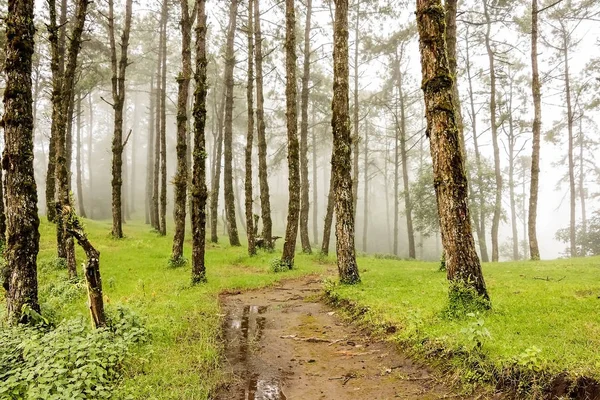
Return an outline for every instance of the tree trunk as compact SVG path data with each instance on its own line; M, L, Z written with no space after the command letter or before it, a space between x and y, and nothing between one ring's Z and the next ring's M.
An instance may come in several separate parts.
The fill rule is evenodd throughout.
M191 203L192 247L192 284L206 282L205 253L206 219L206 202L207 198L206 175L206 157L205 134L207 83L206 33L205 0L196 0L197 16L196 39L196 64L194 102L193 114L194 118L194 150L192 154L193 160Z
M88 101L89 124L88 129L88 157L87 155L88 180L89 192L88 190L89 205L88 209L90 218L94 218L93 189L93 159L92 155L93 143L93 116L94 112L92 102L92 93L89 94Z
M113 219L112 230L112 238L123 238L122 221L122 186L123 182L122 169L123 160L122 159L124 147L129 137L123 143L123 110L125 102L125 74L128 63L127 54L131 24L132 12L132 0L127 0L126 5L124 26L121 38L120 49L120 57L117 63L117 52L115 40L114 13L113 0L109 0L109 7L108 26L111 51L112 82L112 89L114 116L114 129L112 145L112 215Z
M354 204L352 195L351 156L352 138L350 128L349 103L349 95L348 38L348 0L336 0L334 31L334 43L333 56L334 76L332 110L333 149L332 164L335 186L336 242L337 263L340 282L347 284L354 284L360 282L359 273L355 255L354 230Z
M484 0L483 3L487 27L486 28L485 43L488 56L489 65L490 87L490 94L489 105L493 150L496 187L494 209L491 232L492 246L492 262L498 262L499 258L499 241L498 236L502 206L502 172L500 168L500 158L498 140L498 125L496 119L496 82L495 59L495 55L491 45L491 21L487 2L489 0Z
M447 276L452 283L472 288L481 296L487 299L488 295L471 231L469 212L467 200L467 182L459 136L453 91L453 78L450 72L446 46L444 13L440 0L417 0L417 22L420 40L420 47L422 70L422 84L425 100L427 123L427 135L430 139L430 148L433 164L434 180L443 244L446 256ZM460 290L454 284L450 290Z
M329 254L330 241L331 235L331 231L335 209L335 176L333 167L334 157L333 151L332 150L331 163L331 170L330 183L327 201L326 214L324 222L323 234L323 238L321 248L321 254L325 256Z
M399 193L399 146L400 128L398 118L398 101L395 101L395 110L394 114L395 118L394 131L394 172L393 193L394 203L393 212L394 216L393 235L393 254L398 256L399 228L399 202L400 198ZM398 70L400 67L400 60L398 60L398 56L396 53L396 63ZM398 75L399 71L397 71Z
M233 184L233 116L234 90L234 78L233 73L236 63L234 49L234 41L235 35L238 4L238 0L232 0L230 5L229 16L229 23L227 37L225 75L226 94L225 111L224 140L224 187L225 207L228 223L228 233L231 246L241 246L238 234L235 207L235 198Z
M576 194L575 171L574 154L573 111L571 97L568 45L567 33L561 23L563 30L563 46L562 48L564 64L564 72L567 114L568 140L568 167L570 204L570 226L569 230L570 246L570 257L574 257L578 256L576 238Z
M352 154L353 158L352 175L352 185L353 207L354 219L356 219L358 193L359 173L359 97L358 99L359 86L358 82L359 78L358 66L359 62L360 26L360 9L361 1L357 0L356 5L355 35L353 67L354 71L354 91L353 124L354 132L352 142L353 140L353 149Z
M508 140L508 153L509 169L508 173L509 177L509 189L512 236L512 257L514 261L519 260L519 247L518 232L516 208L514 173L515 157L515 151L516 139L514 131L513 104L513 97L514 83L512 79L511 80L509 89L508 110L508 121L509 125Z
M363 198L363 227L362 248L363 252L367 252L368 227L369 203L368 199L369 191L369 161L368 157L369 136L369 126L368 122L364 130L365 136L363 159L364 164L363 169L363 182L364 187Z
M478 241L482 262L489 262L489 258L487 249L486 234L486 218L484 193L482 189L483 185L483 177L481 158L478 142L477 120L476 116L474 96L472 81L470 57L469 34L469 29L467 25L466 40L466 69L469 87L469 98L471 114L471 126L474 144L474 149L476 164L476 174L479 191L474 197L473 201L478 203L478 211L479 215L474 215L474 222L478 223L477 230Z
M162 43L165 38L164 25L166 14L162 13L159 25L159 43L157 63L156 85L155 94L155 131L153 174L153 188L151 214L153 215L152 219L154 222L153 226L157 232L161 232L160 223L160 207L159 203L160 191L160 162L161 152L160 154L161 142L160 140L161 136L160 132L161 122L161 105L162 69L163 48Z
M145 221L146 225L150 222L151 226L155 226L154 214L152 211L152 197L154 177L153 175L154 171L154 150L155 122L154 118L155 114L155 104L154 81L154 77L151 75L150 88L150 103L148 111L148 134L147 149L146 172Z
M166 87L167 65L166 61L167 55L167 30L168 8L168 0L163 0L162 13L161 19L163 23L163 39L161 43L162 49L161 83L160 100L160 172L161 176L160 183L160 210L159 214L160 222L160 227L159 232L161 236L166 236L166 214L167 192L167 175L166 152Z
M312 0L307 0L306 7L306 18L304 40L304 54L302 84L301 101L301 118L300 141L300 155L301 199L299 227L301 240L302 249L305 254L312 254L308 229L309 211L310 206L309 201L308 155L308 107L309 93L310 65L310 43Z
M4 198L3 177L2 171L0 168L0 244L3 249L6 242L6 218L4 201L5 197Z
M248 7L247 31L248 45L248 68L247 73L248 77L247 90L247 103L248 111L247 134L247 140L245 152L245 207L246 227L248 243L248 252L250 256L256 255L256 251L254 231L253 203L252 162L252 152L254 128L253 82L254 78L254 72L253 57L254 53L253 32L253 0L248 0Z
M210 203L211 234L211 242L216 243L218 242L218 204L220 185L221 167L222 151L223 145L222 124L219 125L219 133L217 137L215 164L214 173L211 184Z
M584 151L585 139L582 127L583 116L580 116L579 123L579 191L581 210L581 232L582 238L586 239L587 233L587 227L586 204L586 192L584 176ZM583 245L582 246L581 252L580 256L587 256L586 251Z
M171 261L176 264L183 262L183 249L185 234L185 229L187 198L188 169L187 160L187 108L188 102L190 81L192 73L191 40L193 17L189 11L188 0L181 0L180 2L182 15L180 24L182 33L182 71L178 78L177 125L177 143L176 147L177 159L177 171L173 181L175 189L174 210L174 220L175 229L172 250Z
M403 79L402 74L400 71L399 80L399 84L398 88L399 92L400 114L400 120L401 124L400 129L400 149L403 177L403 190L408 240L409 258L416 259L416 254L412 216L412 204L410 196L409 179L408 153L406 143L406 127L405 104L403 88Z
M256 110L257 124L258 160L260 193L261 213L263 229L261 235L267 248L272 250L274 245L272 241L272 224L268 178L267 169L267 146L265 130L264 109L263 80L263 75L262 66L263 62L262 49L262 36L260 24L260 17L259 0L254 0L255 44L256 76L256 92L257 106Z
M531 46L532 72L532 94L534 106L533 134L532 147L531 174L528 223L528 233L530 248L530 258L533 260L540 260L540 255L537 237L536 223L537 219L537 206L539 182L539 175L540 169L539 165L540 153L541 125L541 87L538 68L538 61L537 57L538 53L537 47L538 29L538 7L537 0L532 0L532 23Z
M84 202L83 197L83 181L82 158L81 153L82 149L81 132L81 93L78 93L77 99L76 120L76 164L77 178L76 182L79 208L79 213L83 218L87 218L85 210Z
M318 170L317 163L317 143L316 145L315 115L314 104L312 108L311 126L311 130L312 164L313 187L312 196L313 194L312 215L313 241L315 244L318 243L318 195L317 174Z
M288 155L288 191L289 195L287 221L285 239L281 261L282 264L286 265L291 269L294 264L295 249L299 223L300 203L300 181L299 158L299 145L297 131L297 107L296 72L296 60L295 47L296 43L295 28L295 17L294 0L286 0L286 38L285 42L286 58L286 111Z
M34 174L33 157L34 152L33 141L32 83L31 79L35 29L34 22L34 0L8 0L8 12L5 16L6 38L4 73L6 84L3 97L4 113L2 120L5 144L2 159L2 168L5 172L5 191L7 223L5 258L6 262L3 279L9 323L28 322L27 315L22 314L23 307L27 306L34 311L39 313L36 257L39 250L39 220L37 206L37 192Z

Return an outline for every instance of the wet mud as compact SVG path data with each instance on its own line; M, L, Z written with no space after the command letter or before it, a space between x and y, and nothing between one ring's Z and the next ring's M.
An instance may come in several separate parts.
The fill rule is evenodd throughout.
M398 352L392 344L374 340L358 328L339 319L334 310L319 302L320 282L315 276L304 279L284 282L278 286L243 293L223 295L220 299L227 314L224 325L226 365L230 380L216 395L216 399L225 400L354 399L456 399L477 398L460 396L442 383L424 366L416 364Z

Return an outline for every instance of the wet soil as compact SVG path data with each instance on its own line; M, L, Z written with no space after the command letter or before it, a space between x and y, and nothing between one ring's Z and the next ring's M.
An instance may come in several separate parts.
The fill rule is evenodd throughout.
M227 314L224 325L224 335L226 342L226 368L231 372L231 382L216 395L217 400L279 400L302 399L370 400L381 399L419 399L472 398L458 395L442 383L425 367L415 363L397 351L393 344L375 340L355 326L338 318L335 311L319 301L321 287L320 280L314 277L284 282L277 286L255 291L223 295L221 301Z

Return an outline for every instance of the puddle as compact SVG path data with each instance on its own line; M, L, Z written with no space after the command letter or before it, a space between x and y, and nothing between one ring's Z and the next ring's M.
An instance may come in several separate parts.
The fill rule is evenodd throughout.
M239 381L229 391L217 397L221 399L242 400L287 400L281 388L281 377L277 370L261 362L253 356L261 346L261 342L267 321L264 315L268 311L268 306L244 305L230 310L225 326L226 346L226 355ZM264 371L259 374L255 371Z

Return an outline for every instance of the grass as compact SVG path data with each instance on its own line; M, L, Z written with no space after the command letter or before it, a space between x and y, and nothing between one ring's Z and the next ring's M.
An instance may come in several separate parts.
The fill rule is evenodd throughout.
M105 301L109 306L124 305L143 317L151 336L150 344L141 347L125 369L125 376L119 387L119 395L143 399L207 399L210 392L222 381L219 337L221 317L217 295L224 290L246 289L269 285L283 278L290 278L322 271L323 267L313 263L311 257L297 254L295 270L278 274L270 273L270 264L280 253L261 253L251 259L244 248L233 248L224 244L225 238L217 245L207 245L206 261L208 283L196 286L190 286L191 275L189 262L185 268L169 268L168 263L171 255L172 235L162 237L140 222L128 222L124 227L126 238L117 241L109 237L110 223L84 220L90 241L101 253L101 269ZM56 257L55 242L55 227L42 219L40 251L38 259L40 265L50 262ZM57 320L78 315L88 317L85 295L81 295L55 310L41 310L54 314ZM44 307L46 288L66 274L66 270L40 268L39 279L42 307ZM185 245L185 255L189 257L191 249L189 235ZM79 248L77 252L78 262L85 259Z
M331 298L353 304L356 316L372 329L379 329L417 356L440 361L467 385L497 381L505 371L516 368L532 374L520 375L527 387L529 380L566 371L572 376L600 377L600 262L600 258L532 262L485 264L483 268L493 306L492 310L473 317L447 319L442 312L447 304L447 284L444 273L437 272L438 264L360 256L359 261L362 283L352 286L328 284L327 289ZM208 284L190 286L190 267L169 268L172 236L161 237L140 222L128 222L124 227L126 239L116 240L109 237L110 222L85 221L90 240L101 251L101 267L105 299L109 307L126 306L142 316L151 336L150 343L139 347L124 369L125 373L118 390L119 396L143 399L206 399L224 377L220 367L221 344L219 338L222 317L217 297L222 291L254 288L269 285L283 278L290 278L312 273L324 273L331 265L333 259L297 254L295 270L276 274L271 271L272 261L280 256L280 252L264 253L252 258L248 257L245 248L232 248L224 244L208 245L206 257ZM55 259L55 226L43 221L40 227L39 282L43 311L58 321L78 315L89 318L84 291L77 290L62 303L52 302L51 287L66 276L66 271L43 267ZM190 257L189 235L184 254ZM78 260L84 261L83 253L78 249Z
M443 315L448 295L445 273L437 272L438 264L415 261L397 261L368 258L359 259L362 283L355 286L330 286L330 296L339 301L346 301L362 307L362 320L372 326L399 328L392 338L420 356L435 355L456 355L451 362L465 384L488 380L495 383L509 370L549 378L565 370L571 377L584 376L600 379L600 257L586 258L549 261L484 264L483 268L493 307L491 311L456 319L449 319Z

